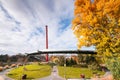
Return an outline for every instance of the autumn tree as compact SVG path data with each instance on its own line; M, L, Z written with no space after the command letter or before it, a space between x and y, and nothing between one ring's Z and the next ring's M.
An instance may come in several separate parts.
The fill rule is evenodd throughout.
M72 29L78 40L78 48L81 48L83 46L91 46L91 45L96 47L97 53L106 57L106 56L113 56L113 54L118 53L120 52L120 19L120 0L75 0L75 4L74 17L72 24Z
M119 60L120 46L120 0L75 0L75 5L74 16L75 16L72 23L72 28L78 40L78 46L79 50L82 46L91 46L91 45L96 47L97 54L103 56L103 58L107 65L108 62L108 66L107 66L111 71L113 75L115 80L120 80L120 78L119 74L120 70L119 67L115 67L118 66L119 66L120 62L117 60ZM110 67L109 65L110 63Z
M65 57L63 56L59 56L59 60L58 64L61 66L64 66L65 62Z

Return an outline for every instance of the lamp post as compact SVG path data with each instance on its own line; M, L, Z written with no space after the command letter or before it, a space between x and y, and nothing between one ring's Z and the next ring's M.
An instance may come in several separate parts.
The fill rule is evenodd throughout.
M66 80L66 68L65 70L66 66L66 57L65 55L64 62L65 60L64 65L64 77Z
M27 70L25 67L26 64L30 56L27 56L23 62L23 73L22 71L23 76L22 74L20 78L25 79L26 79L27 75L28 74L25 74L26 69Z

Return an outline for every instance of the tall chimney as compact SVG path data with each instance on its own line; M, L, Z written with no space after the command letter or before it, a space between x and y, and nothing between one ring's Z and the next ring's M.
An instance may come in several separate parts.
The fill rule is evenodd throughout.
M46 49L48 49L48 26L46 24ZM48 53L46 53L46 62L48 62Z

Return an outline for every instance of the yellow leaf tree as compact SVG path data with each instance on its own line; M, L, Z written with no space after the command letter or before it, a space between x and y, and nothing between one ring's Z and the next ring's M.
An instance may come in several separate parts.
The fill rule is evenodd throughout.
M75 0L74 18L72 22L72 29L78 40L78 46L79 50L82 46L90 46L92 45L96 47L96 50L99 55L107 56L112 56L113 54L120 53L120 0Z

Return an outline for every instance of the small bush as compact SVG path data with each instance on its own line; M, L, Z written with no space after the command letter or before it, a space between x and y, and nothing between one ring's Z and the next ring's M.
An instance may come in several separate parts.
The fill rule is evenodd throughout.
M111 72L115 80L120 80L120 59L116 57L111 57L113 58L109 58L106 62L108 68Z
M0 67L0 71L3 71L3 67Z
M16 64L13 64L10 66L11 68L16 67Z
M21 63L16 64L19 66L23 66L23 64Z
M92 65L88 65L88 68L92 70L100 70L100 66L98 64L94 63L90 64Z
M11 68L7 65L3 67L5 68L3 69L7 69Z
M85 68L89 67L88 66L87 64L79 64L77 65L73 65L73 67L80 68L80 67Z

